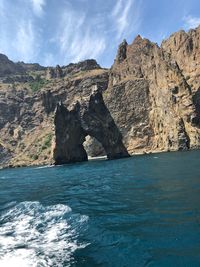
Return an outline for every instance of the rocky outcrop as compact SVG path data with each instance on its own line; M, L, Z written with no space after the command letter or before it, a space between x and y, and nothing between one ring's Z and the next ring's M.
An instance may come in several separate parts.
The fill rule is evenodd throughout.
M51 145L53 138L54 113L57 103L62 101L67 108L73 103L81 102L83 98L90 96L92 87L97 85L100 91L106 90L108 83L108 71L100 68L96 62L89 60L84 63L72 64L74 69L74 74L65 77L47 80L44 69L31 72L34 78L30 80L20 79L28 74L6 75L1 78L6 79L8 83L4 83L0 79L0 143L5 149L1 151L10 151L6 161L3 161L3 152L0 155L0 165L19 166L38 164L48 164L52 162ZM81 75L76 75L78 65L81 69ZM37 85L37 89L33 91L31 85ZM57 66L58 72L63 69Z
M97 60L91 59L83 61L82 61L78 63L72 63L66 66L63 66L62 68L65 75L73 74L85 71L93 70L97 69L101 69L100 65L95 61Z
M48 79L61 78L63 77L63 73L62 69L58 64L55 68L49 67L47 68L46 73L46 78Z
M8 57L2 54L0 54L0 77L4 77L13 74L11 75L16 74L25 74L25 69L21 66L16 63L15 63L8 59Z
M85 140L85 133L81 125L79 113L79 104L75 105L70 111L60 102L57 106L54 123L55 123L55 145L53 149L53 157L56 165L68 163L79 162L88 160L87 154L84 148L83 143Z
M191 89L178 65L171 55L162 48L146 39L137 36L131 45L126 46L126 56L122 56L122 48L121 44L115 62L111 69L109 82L109 86L104 95L106 103L112 115L123 134L125 144L130 153L139 152L180 150L190 148L200 148L198 123L199 119L198 108L194 103Z
M36 64L14 63L5 56L0 54L0 138L1 150L0 157L6 153L10 157L5 157L7 165L18 166L36 164L46 164L53 161L53 155L55 164L87 160L87 156L94 156L107 155L109 159L126 156L130 154L195 149L200 148L200 101L199 68L200 58L199 37L200 26L196 29L188 32L181 31L173 35L160 46L138 35L130 46L125 40L120 45L114 63L110 70L102 69L95 60L88 60L66 66L46 69ZM54 142L54 154L51 148L52 139ZM57 106L60 101L62 105Z
M87 135L92 136L101 143L106 153L108 159L115 159L129 156L127 151L122 142L122 136L104 103L101 93L97 90L94 90L91 95L80 102L77 102L69 111L62 103L58 103L55 115L55 144L53 150L55 164L60 164L83 161L87 160L87 154L84 148L83 144Z
M13 61L9 60L7 56L3 54L0 54L0 78L2 77L9 78L10 74L11 76L16 75L24 75L27 73L31 71L41 71L46 69L46 68L36 63L34 64L27 64L23 62L19 62L15 63ZM18 82L22 82L24 81L19 81L15 80ZM17 79L17 77L14 78Z
M192 90L192 91L196 91L199 89L200 65L200 26L195 29L193 29L188 32L186 32L182 30L178 32L171 35L168 39L163 41L161 46L164 50L168 52L177 63L182 73L186 79Z
M124 41L119 45L116 61L119 63L120 63L124 61L126 59L127 55L126 52L127 54L127 48L128 44L126 40L122 40Z
M102 69L101 68L99 64L97 64L96 60L93 59L82 61L78 63L72 63L66 66L60 67L58 64L55 68L51 67L48 67L46 71L46 78L49 79L61 78L75 75L80 74L80 75L87 71L98 69Z
M15 63L17 64L17 65L22 67L26 72L42 71L46 69L46 67L42 66L37 63L25 63L22 61L20 62Z

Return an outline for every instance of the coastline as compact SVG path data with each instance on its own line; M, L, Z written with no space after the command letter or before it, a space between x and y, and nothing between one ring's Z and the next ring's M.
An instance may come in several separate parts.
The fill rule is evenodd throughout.
M13 165L11 164L0 166L0 170L9 169L17 168L28 167L42 167L40 168L46 167L63 166L61 165L56 165L51 162L47 163L34 163L33 161L33 164L27 164ZM132 153L130 153L130 157L138 156L142 156L154 154L166 153L181 152L197 151L200 150L200 149L189 149L187 150L181 150L163 151L159 151L153 150L155 151L139 152L139 151ZM88 161L101 160L107 160L107 156L100 156L94 157L88 156ZM68 163L71 164L76 164L74 163ZM69 164L65 164L63 165L67 165Z

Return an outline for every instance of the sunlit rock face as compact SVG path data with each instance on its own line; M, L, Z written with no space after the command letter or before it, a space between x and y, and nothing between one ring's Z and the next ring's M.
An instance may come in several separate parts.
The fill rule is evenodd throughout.
M162 48L169 53L170 53L173 58L177 63L182 73L186 79L192 90L192 91L196 91L199 89L200 85L199 81L200 73L200 26L195 29L193 29L188 32L183 31L183 30L175 33L171 35L168 39L163 41L161 45Z

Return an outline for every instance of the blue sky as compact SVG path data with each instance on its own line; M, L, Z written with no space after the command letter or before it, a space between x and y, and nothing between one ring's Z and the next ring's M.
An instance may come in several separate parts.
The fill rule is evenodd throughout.
M66 65L71 62L76 62L90 58L94 58L104 67L110 67L115 57L118 45L125 38L130 44L138 33L139 34L155 42L160 43L163 38L167 38L170 34L180 29L185 29L194 28L200 24L200 0L94 0L0 0L0 52L5 54L14 61L37 62L43 65Z

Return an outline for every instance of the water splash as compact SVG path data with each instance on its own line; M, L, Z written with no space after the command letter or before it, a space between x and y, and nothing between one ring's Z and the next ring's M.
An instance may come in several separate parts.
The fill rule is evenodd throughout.
M23 202L16 205L0 217L0 267L11 267L15 266L26 267L49 267L53 266L57 267L66 266L72 261L74 252L78 249L86 247L88 245L78 242L78 237L81 230L83 230L87 223L88 217L84 215L79 215L73 214L71 209L69 206L60 204L46 207L37 202Z

